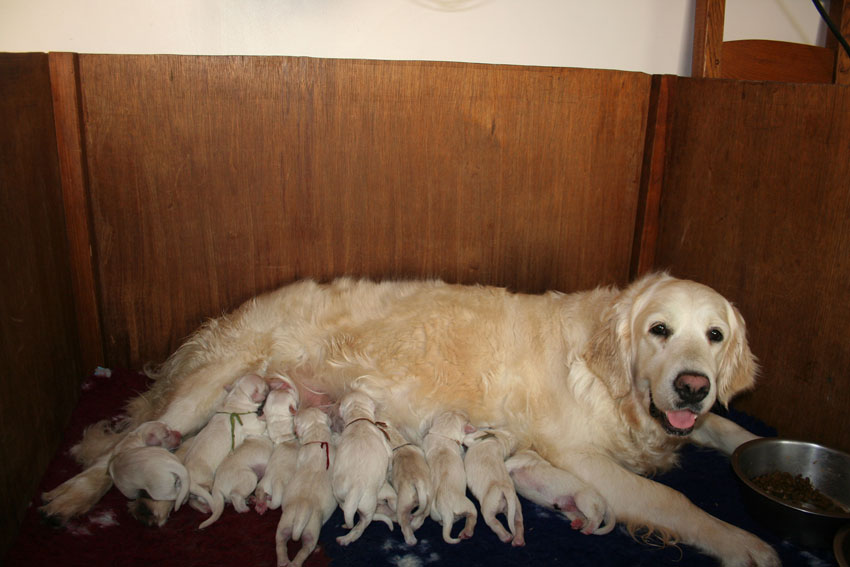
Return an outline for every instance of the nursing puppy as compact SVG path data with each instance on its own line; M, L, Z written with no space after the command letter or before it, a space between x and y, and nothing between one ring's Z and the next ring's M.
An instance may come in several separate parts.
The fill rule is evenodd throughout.
M267 433L274 445L264 475L260 480L255 491L255 509L260 515L270 509L280 508L285 485L294 475L299 445L294 430L294 419L299 403L298 391L293 387L284 386L270 391L266 400L263 411L267 426Z
M434 488L434 498L430 511L431 518L442 524L443 539L448 543L454 544L472 536L477 519L477 512L474 504L465 496L467 486L464 466L462 441L465 435L473 432L475 428L470 425L466 416L459 412L453 411L440 414L434 421L423 441L424 454L431 473L431 481ZM451 530L456 518L465 518L465 525L458 538L451 537Z
M504 461L516 450L516 439L509 432L480 429L464 437L464 444L468 447L464 460L468 488L479 502L482 518L503 543L511 542L513 546L524 546L524 526L521 506L514 487L514 483L509 474ZM497 514L504 514L511 532L508 532L497 518Z
M151 421L142 424L135 428L113 447L111 454L113 458L121 453L130 449L148 446L155 447L162 447L166 449L174 449L181 444L181 436L179 432L171 430L165 422L157 421Z
M610 532L616 524L613 514L602 497L587 484L568 471L554 467L533 450L523 450L508 459L504 465L512 478L517 492L528 500L540 505L560 512L570 519L572 528L586 534L602 535Z
M301 410L295 415L295 429L300 443L295 474L285 488L282 506L283 511L276 531L276 553L279 566L300 567L316 547L321 528L333 513L337 506L332 487L331 472L335 457L335 450L331 441L330 419L323 411L314 407ZM301 547L293 559L289 559L287 546L290 540L301 541Z
M417 542L414 532L420 528L429 515L433 490L430 478L430 471L422 448L404 438L396 428L389 424L387 430L392 448L390 483L397 493L395 518L399 524L406 543L414 546Z
M185 469L169 450L174 449L180 444L181 438L179 433L171 430L165 423L157 421L142 423L114 446L108 466L108 472L115 485L124 496L131 499L136 499L145 492L153 499L184 501L188 490L188 476Z
M216 471L212 488L210 492L212 497L208 504L211 510L211 516L200 524L199 528L203 529L217 521L223 512L228 501L238 513L243 513L249 510L246 500L254 491L260 478L262 478L273 449L273 441L264 435L248 435L236 449L226 457Z
M109 475L117 488L123 495L132 500L144 496L157 500L173 500L178 509L189 495L189 474L184 466L171 451L162 447L146 447L129 448L115 456L109 464Z
M738 310L719 294L705 285L660 273L647 275L621 289L608 287L574 293L522 294L495 287L454 285L436 281L374 282L344 278L325 284L305 280L253 298L238 309L204 325L153 373L152 389L129 403L128 412L132 425L157 418L187 436L204 426L220 399L222 388L247 372L271 371L289 375L297 385L304 407L334 403L354 387L371 395L384 415L410 439L420 441L424 425L446 410L460 410L476 423L503 429L517 436L519 449L532 448L555 467L571 472L602 495L614 515L631 530L644 528L718 558L723 566L778 567L778 554L758 537L706 513L676 491L647 477L675 466L679 448L688 441L730 454L737 445L755 436L710 410L715 403L726 405L737 394L754 386L757 364L746 339L746 325ZM62 520L88 510L111 484L102 456L108 454L116 435L99 435L91 428L75 452L89 468L45 496L44 513Z
M345 520L345 527L350 528L349 533L336 539L343 546L357 540L375 517L386 522L392 531L392 520L383 514L376 514L379 499L389 499L395 505L395 492L387 481L391 451L388 434L382 428L386 425L375 423L375 401L365 394L355 390L345 395L340 402L339 412L344 425L338 440L336 456L333 468L332 480L334 495L343 511ZM355 513L359 519L355 525Z
M207 512L207 503L213 499L209 492L212 486L216 469L228 455L240 445L248 435L261 435L265 429L265 423L259 420L256 412L267 395L268 386L264 379L254 374L248 374L238 379L227 394L223 403L206 425L196 436L192 446L184 455L184 464L190 476L190 504L202 512Z

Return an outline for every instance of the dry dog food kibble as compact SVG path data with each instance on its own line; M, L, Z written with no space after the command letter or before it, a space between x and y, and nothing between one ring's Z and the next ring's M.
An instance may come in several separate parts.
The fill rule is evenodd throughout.
M847 512L847 510L814 487L809 478L785 472L776 471L755 477L752 480L757 486L773 496L794 505L809 509L815 509L827 512Z

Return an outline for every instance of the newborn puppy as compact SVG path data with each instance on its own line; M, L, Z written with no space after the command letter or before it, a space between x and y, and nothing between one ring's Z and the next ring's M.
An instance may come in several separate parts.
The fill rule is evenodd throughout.
M463 458L462 441L465 435L473 432L475 428L470 425L465 415L459 412L454 411L441 414L435 419L423 442L423 447L427 463L430 467L431 479L435 494L430 511L431 518L443 525L443 539L448 543L453 544L472 536L477 519L477 512L473 503L466 496L466 479ZM466 517L465 525L458 538L451 538L451 531L455 518Z
M276 532L276 549L278 565L300 567L316 547L320 530L336 509L337 503L333 494L331 478L331 468L334 462L335 450L331 443L330 418L319 409L314 407L299 411L295 417L295 430L301 444L298 453L295 474L285 487L282 505L283 511ZM290 539L296 541L301 540L301 548L293 560L289 560L287 546Z
M261 515L269 508L276 509L280 507L285 485L295 472L298 449L298 443L294 432L293 421L299 402L298 389L285 385L270 391L264 406L264 416L267 426L267 433L274 445L272 453L267 464L264 476L260 479L255 492L255 510Z
M534 451L524 449L507 460L505 465L514 481L517 493L538 504L561 512L571 520L571 527L585 534L606 534L614 528L616 522L605 501L595 490L571 473L553 466Z
M345 527L351 528L348 534L337 538L337 542L343 546L357 540L375 517L385 521L392 531L392 520L382 514L376 514L379 497L395 502L395 492L387 482L391 451L387 434L375 420L375 402L368 395L354 390L341 398L339 413L345 425L339 439L332 477L334 496L342 508L345 520ZM359 515L358 522L354 523L355 514Z
M483 429L466 436L464 443L468 448L464 460L468 487L480 504L481 514L485 522L504 543L511 542L513 546L524 546L524 527L521 506L514 487L514 483L509 474L504 461L516 450L516 439L506 431L484 430ZM510 534L496 517L500 513L506 516Z
M273 441L264 435L248 435L240 446L224 459L216 471L211 492L212 499L208 503L212 512L210 517L198 526L202 529L217 521L223 512L226 502L230 502L234 509L239 513L243 513L249 510L246 500L256 488L259 479L262 478L273 449Z
M131 515L144 525L151 527L161 527L167 521L168 517L172 510L178 511L183 502L167 500L156 500L142 494L138 498L128 503L128 509ZM195 437L193 436L184 439L173 455L182 465L184 457L194 442ZM186 488L189 486L189 479L187 478ZM184 500L188 497L188 491L187 494Z
M404 438L398 430L389 425L387 430L392 448L390 483L397 492L396 511L395 517L401 528L405 541L409 545L414 545L418 542L413 532L420 528L430 513L430 508L433 491L430 478L430 471L422 448Z
M178 431L171 430L164 422L156 421L151 421L141 424L123 438L111 451L111 458L129 449L147 446L158 446L167 449L174 449L180 445L181 435Z
M109 465L108 471L119 491L129 499L136 499L144 495L154 500L167 501L174 501L176 510L187 499L190 484L187 471L178 458L167 449L157 446L143 446L125 450L114 456Z
M210 502L212 498L208 491L212 488L215 471L228 454L242 443L247 435L261 435L265 429L265 423L259 420L256 412L268 393L268 386L264 379L254 374L249 374L238 379L232 386L220 407L206 425L195 437L194 443L184 456L184 464L190 476L190 496L194 497L189 504L205 513L209 511L206 505L199 502Z

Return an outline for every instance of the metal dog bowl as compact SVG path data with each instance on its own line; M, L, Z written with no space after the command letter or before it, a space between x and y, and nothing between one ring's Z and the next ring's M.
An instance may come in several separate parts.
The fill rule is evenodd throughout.
M834 541L833 548L834 554L838 563L839 567L850 567L850 525L848 525L838 531Z
M731 459L732 467L741 483L745 505L752 516L781 537L805 546L828 548L833 546L833 541L839 529L850 523L850 455L813 443L774 438L764 438L750 441L739 446L734 452ZM795 504L775 497L752 481L755 477L776 472L787 473L808 478L815 489L826 496L843 509L838 511L828 511L805 504Z

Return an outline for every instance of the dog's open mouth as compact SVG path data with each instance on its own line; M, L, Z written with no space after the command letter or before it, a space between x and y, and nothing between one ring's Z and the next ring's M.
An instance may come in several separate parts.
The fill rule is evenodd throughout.
M659 421L667 433L677 436L684 436L688 435L693 431L698 414L688 409L676 410L671 410L663 412L655 405L650 392L650 405L649 409L650 415Z

